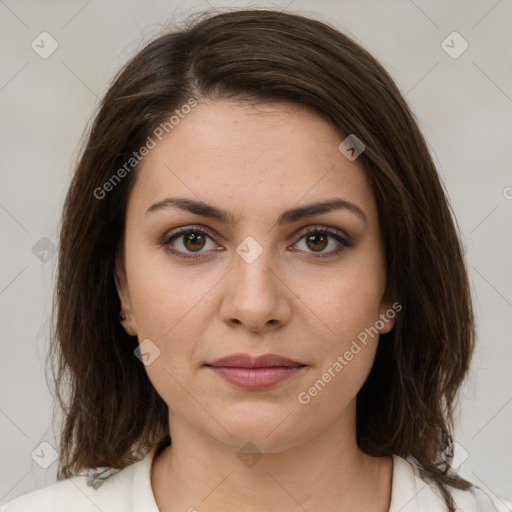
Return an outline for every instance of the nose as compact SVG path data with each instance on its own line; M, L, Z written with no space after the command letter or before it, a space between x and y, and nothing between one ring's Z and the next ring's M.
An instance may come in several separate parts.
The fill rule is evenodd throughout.
M255 250L254 246L249 246L249 251L244 252L244 247L242 243L234 258L232 269L223 281L221 313L222 319L232 326L243 325L249 332L262 333L279 328L288 323L291 317L291 305L293 298L293 291L287 286L283 277L283 272L279 272L277 263L272 260L271 251L267 248L258 249L256 257L250 252Z

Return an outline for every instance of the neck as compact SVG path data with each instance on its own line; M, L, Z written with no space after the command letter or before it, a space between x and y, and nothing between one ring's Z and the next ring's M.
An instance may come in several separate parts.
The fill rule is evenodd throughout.
M355 438L355 429L343 430L337 423L314 438L284 451L269 453L240 454L238 448L223 444L181 422L176 418L172 418L172 444L155 457L151 475L153 490L160 512L190 511L227 512L235 511L264 512L275 510L282 512L294 512L306 510L360 511L365 509L380 512L388 511L391 498L391 485L392 463L391 458L370 457L359 450Z

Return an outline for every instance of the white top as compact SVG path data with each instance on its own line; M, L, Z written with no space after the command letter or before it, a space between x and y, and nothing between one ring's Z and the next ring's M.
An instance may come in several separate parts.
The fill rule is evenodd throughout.
M151 485L151 467L158 445L143 459L121 470L110 471L96 479L91 476L76 476L28 493L0 506L0 512L78 512L156 512L160 512L156 504ZM437 488L421 479L414 458L406 459L393 455L392 493L389 512L445 512L446 508L438 493ZM465 491L454 489L451 493L460 512L512 512L512 505L477 487L472 490Z

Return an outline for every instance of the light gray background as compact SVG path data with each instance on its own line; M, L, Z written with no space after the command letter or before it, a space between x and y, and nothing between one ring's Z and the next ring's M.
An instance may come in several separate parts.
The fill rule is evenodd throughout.
M479 337L470 380L463 390L456 439L469 455L459 470L465 476L505 498L512 499L512 378L511 374L512 288L512 187L511 163L512 105L512 60L511 1L456 1L291 1L270 3L210 2L216 6L268 6L313 15L338 27L373 53L394 77L416 115L438 165L463 234L474 295ZM30 456L43 440L56 447L51 425L52 398L44 377L49 318L57 256L44 263L31 250L45 236L57 245L60 213L82 134L116 70L167 22L209 7L208 2L158 1L30 1L0 0L0 100L1 160L0 217L1 241L0 289L0 329L2 356L0 362L0 503L50 483L55 479L56 462L45 471ZM42 59L30 46L42 31L48 31L60 46L48 59ZM455 60L446 53L440 43L455 30L469 43L469 48Z

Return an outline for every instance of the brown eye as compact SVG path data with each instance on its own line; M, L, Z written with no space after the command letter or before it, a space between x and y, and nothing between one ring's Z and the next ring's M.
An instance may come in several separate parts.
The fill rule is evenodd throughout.
M346 248L354 246L354 243L341 233L326 227L316 227L304 233L300 240L297 244L303 240L306 248L305 252L312 254L316 258L326 258L335 257L341 253ZM332 244L331 240L334 240L334 247L330 250L324 250Z
M210 256L211 251L218 251L224 249L215 244L208 231L198 226L179 229L166 235L159 245L164 246L167 252L181 259L190 259L206 257ZM316 227L304 233L296 245L300 242L304 243L306 249L299 249L304 252L312 254L314 258L326 258L335 257L341 253L344 249L354 246L354 243L340 232L325 227ZM325 250L332 245L334 240L334 247L330 250ZM212 243L208 251L208 241Z
M204 247L206 238L204 234L195 232L190 232L189 234L183 235L183 245L189 250L193 252L201 250Z
M210 249L214 250L219 247L213 241L211 237L205 229L198 227L188 228L179 230L171 233L164 237L160 244L165 247L168 252L177 257L185 259L191 259L206 256L208 240L211 244Z
M323 234L314 233L316 234L309 235L306 239L306 243L308 247L315 251L322 251L327 247L328 243L328 237Z

